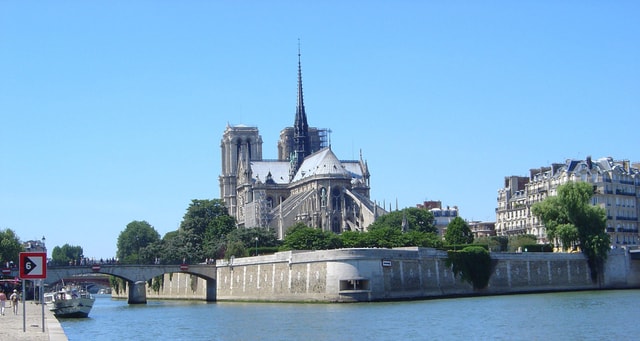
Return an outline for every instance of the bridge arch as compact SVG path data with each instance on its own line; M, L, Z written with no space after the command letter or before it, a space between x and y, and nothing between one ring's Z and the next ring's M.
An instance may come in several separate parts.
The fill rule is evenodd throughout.
M211 264L181 265L137 265L104 264L95 264L86 266L49 266L47 270L47 277L44 284L52 284L63 278L67 278L90 273L108 274L125 280L127 284L128 304L144 304L147 302L146 293L146 283L153 278L162 275L172 273L185 273L202 278L206 281L206 301L216 301L216 266Z

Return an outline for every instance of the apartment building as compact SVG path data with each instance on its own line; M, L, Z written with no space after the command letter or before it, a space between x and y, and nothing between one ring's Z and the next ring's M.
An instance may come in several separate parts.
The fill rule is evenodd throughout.
M452 206L454 207L447 206L443 209L441 201L424 201L423 204L417 204L416 207L420 209L424 209L430 211L434 216L435 224L438 230L438 235L443 237L446 232L446 229L449 223L455 218L459 216L458 206Z
M640 179L640 163L631 164L628 160L614 160L611 156L594 160L587 156L586 160L567 160L563 163L554 163L550 166L531 169L528 177L518 176L505 176L504 187L498 190L495 233L499 236L526 234L535 235L540 243L553 242L547 239L545 226L531 213L531 206L549 196L557 195L557 187L565 183L583 181L594 185L594 194L590 202L605 209L607 217L606 229L611 238L612 247L637 247L640 241L639 229Z

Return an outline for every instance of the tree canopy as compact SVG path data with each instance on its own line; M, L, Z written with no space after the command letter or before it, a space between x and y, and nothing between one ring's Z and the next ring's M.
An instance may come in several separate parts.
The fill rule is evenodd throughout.
M75 262L76 263L80 262L83 256L83 248L80 246L72 246L68 244L65 244L61 247L57 246L52 250L51 259L52 264L60 266L71 265Z
M540 202L536 203L532 206L532 212L546 226L547 236L565 249L572 247L580 248L588 257L592 278L595 282L601 273L610 248L610 238L606 231L606 213L604 209L590 204L590 200L594 192L593 186L585 182L571 182L557 187L557 196L551 196Z
M13 230L6 228L8 229L0 229L0 261L7 262L13 261L16 265L19 260L19 253L23 251L23 246L18 237Z
M225 236L235 229L235 219L229 215L223 201L219 199L209 200L196 200L191 202L184 216L178 231L181 236L179 240L183 242L183 246L189 246L191 253L185 257L188 260L195 260L209 258L219 258L224 251L225 241Z
M122 248L120 244L120 237L118 243L118 258L127 262L134 262L149 263L157 261L166 264L178 264L184 262L202 262L209 259L223 258L227 247L227 237L236 230L234 217L229 216L222 200L205 200L193 199L189 205L178 230L167 232L161 240L155 229L151 228L154 232L151 238L145 239L135 239L137 233L130 231L129 224L126 229L121 235L123 242ZM140 228L138 222L134 222L133 230ZM145 222L141 222L147 225L143 229L148 231L150 226ZM265 243L268 238L261 235Z
M255 255L257 253L258 245L261 249L270 248L274 249L281 244L277 239L276 230L256 227L255 228L235 229L226 235L225 241L226 243L225 257L227 258L232 255L239 257L251 255Z
M194 199L189 206L180 225L180 230L193 232L194 237L203 241L208 238L217 238L231 232L235 226L234 218L229 216L223 201L218 199L210 200L200 200Z
M468 244L472 243L474 238L471 230L467 222L460 217L455 217L448 225L444 236L445 240L449 245L453 245Z
M308 227L302 223L298 223L288 231L285 237L282 249L287 250L310 250L331 249L343 247L352 248L366 247L369 248L388 248L414 246L431 247L442 247L442 242L436 233L413 230L403 233L400 228L386 226L379 226L367 232L350 231L346 231L338 235L331 232L321 230Z
M149 245L157 242L161 239L159 234L147 221L131 221L120 234L117 241L117 256L122 263L139 263L143 261L142 250Z
M288 230L283 245L283 250L315 250L334 249L342 246L340 239L336 234L318 229L309 227L304 224L299 222Z
M378 218L374 223L369 226L368 230L372 231L379 228L386 227L393 228L401 230L403 225L403 220L406 220L407 226L407 231L417 231L429 233L431 232L436 233L438 228L435 225L435 219L433 215L430 211L422 209L409 207L399 211L391 212Z

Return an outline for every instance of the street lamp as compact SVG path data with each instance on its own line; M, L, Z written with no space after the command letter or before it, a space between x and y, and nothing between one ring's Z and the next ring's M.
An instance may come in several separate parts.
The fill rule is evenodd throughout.
M135 239L136 239L137 253L137 263L140 264L140 245L139 236L136 236Z
M256 250L255 254L257 257L258 253L258 241L259 239L256 235L255 239L256 243Z
M44 235L43 236L41 240L42 245L40 246L42 246L42 250L45 254L45 264L47 261L47 257L46 253L47 251L45 245L45 241L46 239Z

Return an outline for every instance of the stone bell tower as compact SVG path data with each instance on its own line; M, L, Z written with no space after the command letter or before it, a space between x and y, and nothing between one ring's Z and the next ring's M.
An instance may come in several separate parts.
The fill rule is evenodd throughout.
M221 141L221 174L219 178L220 190L220 198L224 200L225 205L228 209L230 215L237 217L237 184L239 163L244 156L249 161L258 160L262 160L262 140L257 127L250 127L242 125L234 126L227 125Z

